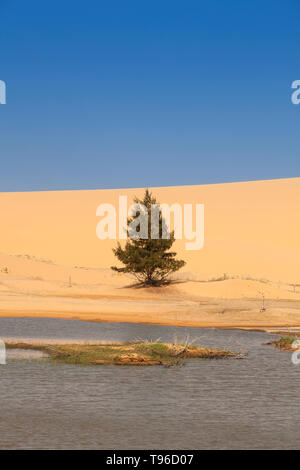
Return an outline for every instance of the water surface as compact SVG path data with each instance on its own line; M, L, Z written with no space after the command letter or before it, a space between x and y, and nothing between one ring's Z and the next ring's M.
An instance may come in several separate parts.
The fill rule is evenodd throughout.
M69 320L26 318L0 318L0 337L124 341L137 338L172 340L175 333L183 339L189 334L190 339L197 338L196 344L245 352L246 356L243 360L232 359L218 360L190 360L182 367L164 367L100 366L84 367L69 365L56 365L46 362L32 360L26 361L8 357L7 365L0 366L0 391L1 401L0 424L0 448L78 449L82 448L115 449L241 449L298 448L300 436L300 416L299 403L300 367L291 364L290 353L277 351L265 344L273 336L259 332L255 332L145 325L121 323L98 323Z

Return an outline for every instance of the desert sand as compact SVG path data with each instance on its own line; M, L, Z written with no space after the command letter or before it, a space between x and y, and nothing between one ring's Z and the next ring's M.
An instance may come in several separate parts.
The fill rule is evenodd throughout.
M192 186L151 189L160 202L205 203L205 247L198 251L186 251L182 240L175 241L174 249L188 264L174 278L174 284L158 288L136 288L132 277L111 272L110 266L117 263L111 249L117 242L113 240L100 241L96 236L96 208L102 202L116 203L119 195L127 195L131 204L134 195L143 196L143 189L9 193L0 194L1 229L0 234L0 315L5 316L36 316L59 317L97 321L121 321L193 326L257 328L272 327L300 326L300 178L278 180L197 186ZM266 309L261 311L263 295Z

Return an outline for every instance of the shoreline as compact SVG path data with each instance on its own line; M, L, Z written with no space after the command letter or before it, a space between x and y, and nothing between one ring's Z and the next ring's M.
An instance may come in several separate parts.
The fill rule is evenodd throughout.
M283 283L265 282L261 280L234 278L197 282L188 279L158 288L146 288L133 285L131 277L113 274L109 269L96 270L65 267L30 259L26 257L11 256L0 254L0 267L5 266L8 272L0 272L0 317L60 318L94 322L131 323L185 327L254 330L263 331L274 328L300 328L300 290ZM263 292L265 309L262 311L262 294Z
M96 316L94 312L89 313L87 312L77 313L67 311L63 312L57 312L49 311L37 312L27 311L13 312L0 310L0 318L28 318L63 319L102 323L127 323L151 325L172 326L176 327L201 328L227 330L261 331L273 333L272 328L279 328L283 331L296 329L300 328L300 321L299 324L283 322L265 321L261 324L244 321L221 322L213 321L209 322L200 320L196 321L189 321L153 318L151 319L145 315L140 315L134 314L130 315L114 314L100 314L102 317Z

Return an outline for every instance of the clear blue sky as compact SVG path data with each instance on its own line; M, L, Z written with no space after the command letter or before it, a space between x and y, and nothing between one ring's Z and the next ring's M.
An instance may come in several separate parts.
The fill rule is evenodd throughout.
M150 0L78 1L0 0L0 79L7 83L7 105L0 105L0 191L115 188L199 184L300 176L300 106L291 105L291 82L300 78L300 0L210 0L204 1Z

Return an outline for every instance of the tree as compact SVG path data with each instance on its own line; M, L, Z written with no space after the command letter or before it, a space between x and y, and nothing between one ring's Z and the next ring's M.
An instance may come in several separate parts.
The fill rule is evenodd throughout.
M111 267L114 271L133 274L141 284L155 286L164 284L169 282L169 275L183 267L186 261L175 259L177 253L169 251L175 240L174 231L170 232L165 222L159 209L159 204L147 188L143 200L135 198L134 202L137 206L137 210L135 214L127 220L128 227L127 232L128 239L123 249L119 242L117 247L113 249L114 254L124 266L120 268L113 266ZM153 238L152 233L156 232L158 238ZM144 206L147 211L142 210ZM155 217L154 211L157 211ZM144 233L146 226L146 234Z

